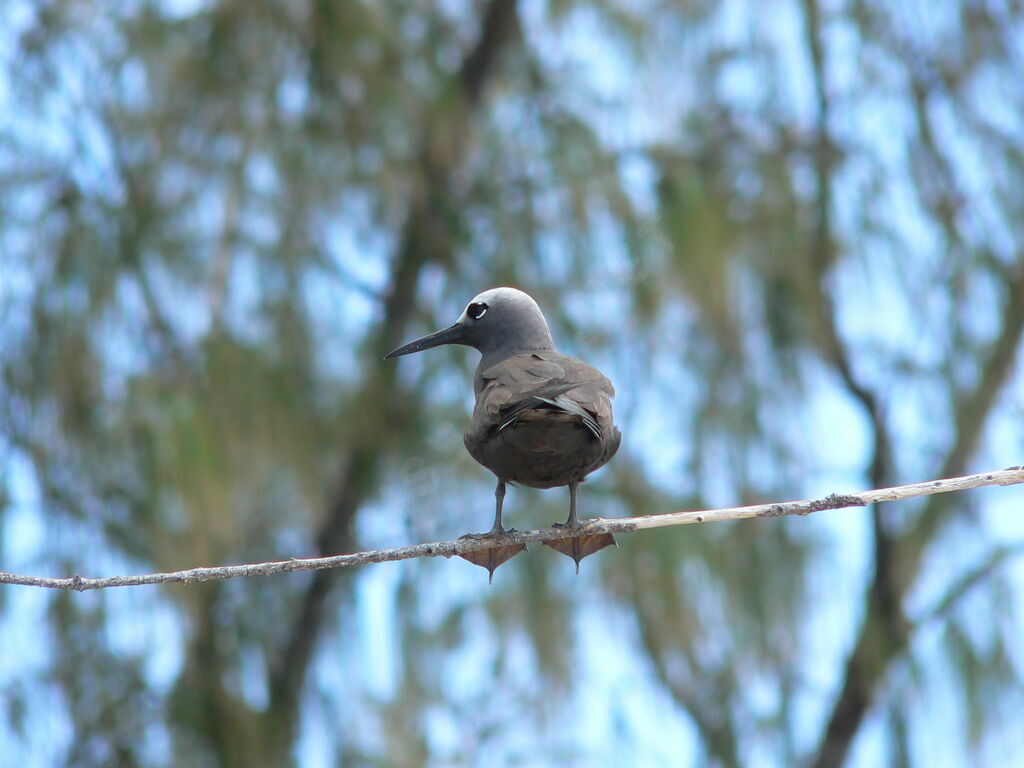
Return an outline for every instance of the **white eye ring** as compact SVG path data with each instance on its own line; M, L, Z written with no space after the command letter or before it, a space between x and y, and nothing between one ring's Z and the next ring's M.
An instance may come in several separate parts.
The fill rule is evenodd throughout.
M473 303L468 306L466 311L468 316L473 320L478 320L484 316L488 310L488 306L483 303Z

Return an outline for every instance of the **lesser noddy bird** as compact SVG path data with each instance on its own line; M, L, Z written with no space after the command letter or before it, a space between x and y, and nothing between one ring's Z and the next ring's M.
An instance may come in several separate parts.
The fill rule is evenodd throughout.
M512 287L497 287L476 295L453 325L395 349L385 357L392 358L447 344L474 346L482 355L474 377L475 404L471 425L463 440L470 455L497 476L495 520L490 532L470 536L493 537L503 535L502 508L507 482L543 489L568 485L571 505L564 527L571 530L580 527L576 508L577 487L589 474L609 461L618 449L622 434L614 424L611 401L615 391L610 381L600 371L584 362L556 351L546 320L532 296ZM575 535L545 543L575 559L577 569L581 558L615 542L610 534ZM522 543L469 554L465 558L488 569L492 575L495 567L525 548Z

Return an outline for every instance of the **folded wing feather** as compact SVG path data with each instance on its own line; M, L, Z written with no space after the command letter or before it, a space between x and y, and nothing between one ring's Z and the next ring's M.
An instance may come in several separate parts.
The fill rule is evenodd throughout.
M599 439L603 436L599 420L602 410L610 408L609 399L614 393L611 383L600 372L581 361L554 353L530 353L509 358L482 372L482 381L476 408L486 416L487 427L499 431L514 423L528 411L541 410L560 412L577 417ZM566 367L571 368L569 381L566 376Z

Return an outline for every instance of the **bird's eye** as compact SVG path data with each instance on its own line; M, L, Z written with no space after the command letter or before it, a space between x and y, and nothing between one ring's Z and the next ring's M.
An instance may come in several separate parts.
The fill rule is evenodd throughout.
M484 303L473 303L468 306L467 313L470 318L474 320L478 320L484 316L488 309L488 305Z

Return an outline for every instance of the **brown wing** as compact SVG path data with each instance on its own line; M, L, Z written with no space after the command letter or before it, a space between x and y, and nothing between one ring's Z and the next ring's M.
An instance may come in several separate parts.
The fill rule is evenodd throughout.
M536 352L514 356L502 361L481 373L474 416L473 432L481 436L504 428L525 412L537 409L561 411L576 416L599 438L612 428L611 398L615 392L609 380L596 369L577 359L551 352Z

